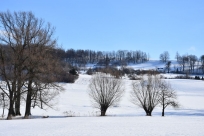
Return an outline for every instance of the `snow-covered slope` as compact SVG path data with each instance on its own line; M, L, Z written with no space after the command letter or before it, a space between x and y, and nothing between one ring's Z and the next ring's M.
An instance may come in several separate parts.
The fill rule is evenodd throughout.
M154 69L154 70L158 68L165 68L166 63L159 60L149 60L149 61L142 63L134 64L132 63L127 65L127 67L130 67L136 70L140 69L141 70L145 70ZM174 67L179 67L178 62L175 60L170 60L171 62L171 69L174 70ZM89 64L85 66L88 68L94 68L95 65L93 64ZM120 68L120 66L117 67Z
M165 63L157 60L151 60L149 61L144 63L136 64L130 64L129 67L132 67L134 69L139 69L146 70L150 69L163 68L165 67ZM172 61L172 65L174 63L175 65L176 61Z

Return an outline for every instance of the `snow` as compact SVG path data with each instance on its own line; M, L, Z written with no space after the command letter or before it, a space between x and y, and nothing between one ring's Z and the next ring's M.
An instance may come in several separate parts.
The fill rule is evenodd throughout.
M88 86L91 76L83 74L80 74L79 78L74 84L60 84L66 89L57 98L55 109L50 109L42 110L38 108L31 109L32 114L31 119L26 120L17 118L10 121L4 120L0 120L0 135L12 136L33 135L45 136L48 135L61 135L88 136L113 135L117 136L128 135L128 136L135 135L149 136L158 135L156 136L163 135L187 135L191 136L193 135L200 136L204 134L204 128L203 130L204 122L204 81L198 80L174 79L163 79L169 82L178 94L178 100L181 106L179 109L174 109L168 106L165 112L165 117L161 117L161 107L156 107L153 112L151 117L147 117L142 109L134 105L130 102L131 80L123 79L126 88L124 96L119 104L108 109L106 117L99 117L99 110L92 107L88 93ZM151 61L153 63L142 64L136 68L147 67L149 68L155 67L155 65L159 66L160 62ZM173 77L173 74L164 74L165 77ZM21 113L24 114L25 107L21 106ZM49 116L49 118L42 118L42 116ZM70 114L63 114L67 111ZM73 117L64 117L66 116L75 116Z
M137 135L144 136L164 136L162 135L171 136L175 135L178 136L202 136L204 133L203 127L204 123L203 118L199 117L156 117L151 117L72 117L68 118L42 119L24 120L2 121L0 123L1 124L0 131L0 135L13 136L20 136L24 135L29 136L48 136L52 135L57 136L67 135L67 136L71 135L78 136L107 136L111 135L120 136L133 136Z
M151 69L156 70L158 68L164 68L166 67L166 63L165 63L161 61L155 60L151 60L149 61L148 61L144 63L136 64L131 64L127 66L130 67L131 67L136 70L140 69L141 70L147 70ZM171 61L171 70L175 70L174 67L179 67L178 63L176 62L178 61L172 60Z
M136 70L140 69L141 70L146 70L153 69L155 70L157 68L165 68L166 63L161 61L155 60L150 60L148 61L143 63L133 64L134 63L128 64L127 68L128 67L130 67ZM171 62L171 69L174 70L175 65L176 67L180 67L177 61L175 60L170 60ZM86 69L91 68L97 67L96 66L96 64L87 64L86 67ZM120 66L117 67L120 68Z

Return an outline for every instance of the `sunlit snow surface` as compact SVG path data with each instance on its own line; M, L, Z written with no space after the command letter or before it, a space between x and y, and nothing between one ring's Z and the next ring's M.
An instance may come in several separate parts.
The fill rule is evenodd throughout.
M22 135L29 136L203 136L204 132L203 128L204 124L203 117L191 117L193 116L185 117L174 116L160 117L145 117L140 117L78 117L47 119L18 120L8 121L0 121L0 135L3 136L24 136Z
M108 109L106 117L99 117L99 110L92 107L88 93L88 86L91 76L87 75L80 75L78 80L73 84L62 84L66 90L59 95L56 103L55 109L42 110L38 108L32 109L32 119L27 120L21 119L13 119L12 121L0 120L0 136L7 136L12 135L19 136L26 135L44 136L48 135L71 136L96 136L100 135L107 136L120 136L141 135L148 136L155 135L153 136L164 135L171 136L175 135L203 136L204 134L204 81L198 80L167 79L167 81L171 83L178 95L178 99L181 106L179 109L174 109L170 107L165 110L165 117L161 117L161 108L157 107L154 109L152 117L146 117L144 111L130 102L131 80L123 79L126 88L124 96L119 104ZM65 117L64 111L71 112L74 117ZM22 105L21 109L22 115L24 112L24 108ZM49 116L49 118L42 118L42 116ZM174 76L169 74L165 76Z

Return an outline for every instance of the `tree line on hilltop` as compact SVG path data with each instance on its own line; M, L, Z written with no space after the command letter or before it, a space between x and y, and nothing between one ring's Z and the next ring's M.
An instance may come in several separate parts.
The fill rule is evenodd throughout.
M62 49L57 49L56 52L58 57L59 57L66 62L70 63L71 65L78 66L84 66L89 63L93 64L106 65L110 65L108 64L115 65L126 65L130 63L134 63L134 64L138 63L142 63L148 61L150 57L149 54L139 50L133 51L122 50L114 51L99 51L87 50L77 49L79 50L71 49L66 50Z

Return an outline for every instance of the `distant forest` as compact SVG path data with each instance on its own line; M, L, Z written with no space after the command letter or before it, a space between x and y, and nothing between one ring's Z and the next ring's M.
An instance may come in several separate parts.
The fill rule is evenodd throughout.
M99 51L87 50L77 49L79 50L70 49L66 50L62 49L56 49L56 53L59 58L69 63L74 66L78 66L80 67L84 66L89 63L90 64L96 64L102 66L106 66L110 65L115 66L121 66L126 65L130 63L134 63L134 64L138 63L142 63L148 61L150 57L148 53L139 50L135 51L120 50L116 51Z

